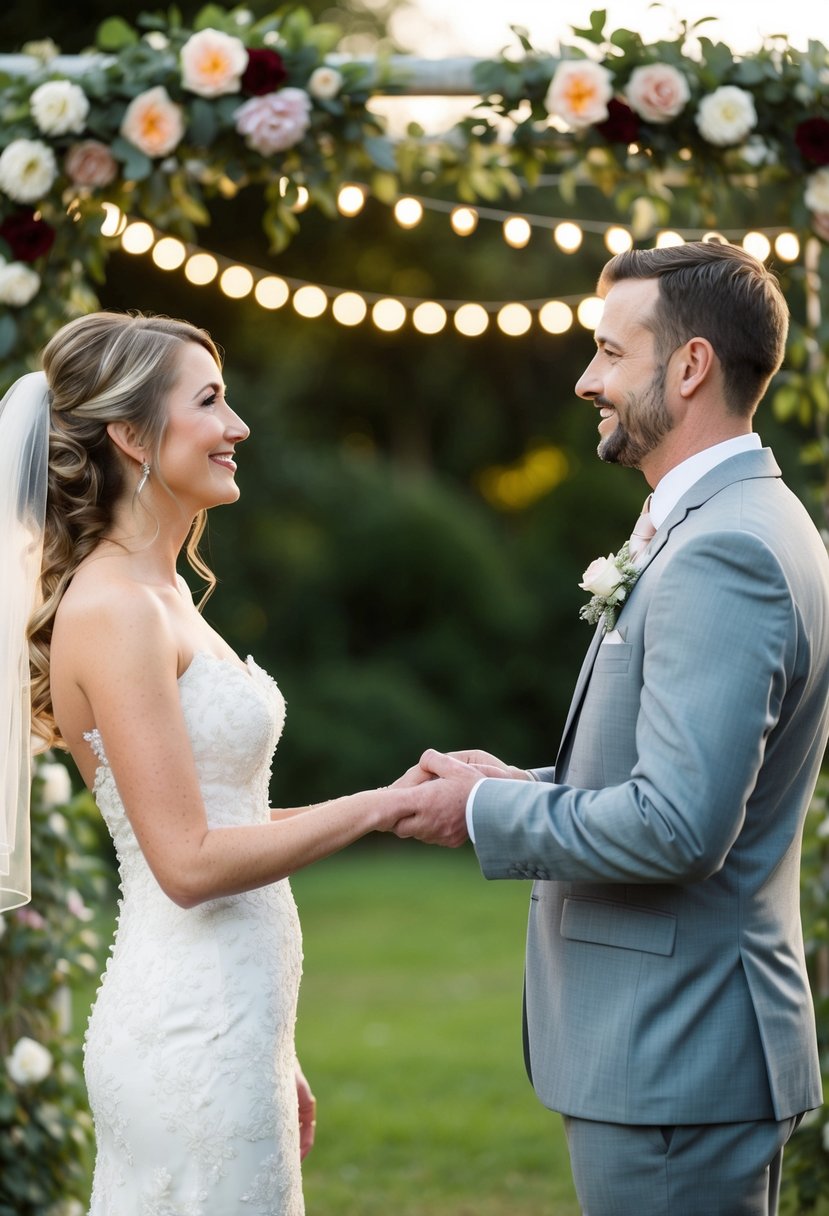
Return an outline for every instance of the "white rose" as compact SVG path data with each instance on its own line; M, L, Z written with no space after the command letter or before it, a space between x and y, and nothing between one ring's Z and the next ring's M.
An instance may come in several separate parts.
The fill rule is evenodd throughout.
M729 146L743 141L757 123L757 115L752 94L735 86L721 86L701 100L696 116L697 127L704 139L717 146Z
M72 794L71 778L68 771L64 765L59 763L42 763L37 770L37 774L43 781L41 796L44 807L51 808L63 805L70 801Z
M759 136L752 136L739 150L740 157L752 167L759 167L765 164L773 165L778 162L775 151Z
M57 174L57 166L54 151L40 140L17 139L8 145L0 155L0 189L16 202L25 203L35 202L49 192Z
M319 100L330 100L337 96L343 84L343 78L340 72L333 68L321 66L312 73L308 81L307 90L312 96Z
M40 276L29 267L19 261L3 264L0 268L0 303L13 307L22 307L29 303L37 293L41 284Z
M61 135L68 132L79 133L83 131L87 115L90 107L88 99L79 85L67 80L47 81L35 89L30 98L31 112L40 131L48 135Z
M810 211L823 214L829 212L829 166L819 169L808 177L804 197L804 202Z
M52 1055L47 1049L33 1039L23 1036L17 1042L10 1056L6 1058L7 1073L16 1085L37 1084L48 1076L52 1068Z
M620 586L624 577L615 564L614 555L610 554L605 558L596 558L585 571L579 586L588 593L602 598L607 598Z

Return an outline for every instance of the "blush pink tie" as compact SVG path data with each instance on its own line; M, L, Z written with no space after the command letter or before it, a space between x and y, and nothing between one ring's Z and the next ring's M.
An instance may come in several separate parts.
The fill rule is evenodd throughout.
M653 494L649 494L644 503L642 512L637 520L628 543L630 558L635 562L643 553L656 531L649 512Z

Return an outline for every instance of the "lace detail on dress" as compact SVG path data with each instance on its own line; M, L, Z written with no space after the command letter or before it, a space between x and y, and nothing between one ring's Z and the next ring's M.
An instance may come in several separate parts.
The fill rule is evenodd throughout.
M85 1038L85 1071L98 1144L90 1216L282 1216L303 1216L294 1065L294 1028L302 959L299 923L288 880L182 910L161 891L144 859L122 805L99 731L84 735L99 762L93 791L116 848L122 892L117 931ZM284 702L274 681L249 658L245 669L200 651L179 680L179 693L210 827L263 823L270 820L268 792L271 759L284 722Z

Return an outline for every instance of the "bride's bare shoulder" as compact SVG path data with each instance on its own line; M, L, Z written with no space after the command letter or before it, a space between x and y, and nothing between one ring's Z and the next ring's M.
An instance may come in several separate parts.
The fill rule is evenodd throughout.
M104 560L92 562L79 568L64 594L55 615L52 639L52 663L67 653L79 656L88 651L123 649L130 652L137 646L162 642L169 632L167 617L160 599L154 588L133 577L115 563Z

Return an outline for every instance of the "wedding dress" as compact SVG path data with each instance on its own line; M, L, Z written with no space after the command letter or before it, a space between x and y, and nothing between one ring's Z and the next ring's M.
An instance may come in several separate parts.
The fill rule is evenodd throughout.
M147 866L124 811L98 731L86 735L99 761L93 792L115 844L123 895L115 940L90 1018L85 1043L85 1076L96 1129L97 1153L90 1216L303 1216L293 1031L302 960L300 925L288 880L184 910L165 896ZM249 658L245 667L199 651L179 680L179 693L211 828L268 822L270 763L284 721L284 702L273 680Z

